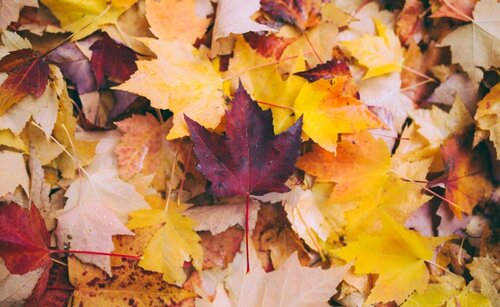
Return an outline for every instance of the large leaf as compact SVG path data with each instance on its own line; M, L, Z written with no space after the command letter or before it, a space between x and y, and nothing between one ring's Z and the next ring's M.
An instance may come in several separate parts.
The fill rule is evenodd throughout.
M285 192L290 189L283 184L293 171L293 165L299 154L300 136L302 122L300 118L291 128L275 137L272 125L271 111L262 111L243 88L239 87L234 97L231 111L227 112L226 120L226 136L213 133L207 130L198 123L186 116L186 119L194 145L194 150L200 163L199 170L213 183L209 190L216 195L224 196L241 195L262 195L269 192Z

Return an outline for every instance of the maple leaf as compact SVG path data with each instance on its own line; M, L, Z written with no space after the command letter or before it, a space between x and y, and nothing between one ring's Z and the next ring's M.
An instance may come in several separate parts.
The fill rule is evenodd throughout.
M38 210L34 205L29 210L22 208L17 203L10 203L8 204L0 204L0 257L2 258L10 273L17 274L24 274L42 267L47 269L51 265L52 261L49 255L50 235Z
M16 1L8 3L4 2L0 2L0 29L4 30L13 22L17 21L19 18L19 14L22 8L26 6L33 7L38 7L38 1L34 0L23 0L21 1Z
M179 285L182 285L186 278L186 274L183 269L184 262L191 261L194 267L200 272L203 259L202 253L203 253L200 243L200 238L193 229L195 225L194 221L189 218L182 215L179 209L175 205L171 205L168 210L150 209L145 209L132 212L129 214L131 218L127 226L133 230L144 227L149 227L154 234L148 244L144 249L143 259L139 262L139 266L147 270L163 273L163 280Z
M173 187L176 187L183 177L183 171L177 166L173 166L175 162L183 160L176 158L176 147L174 143L164 140L172 126L171 119L162 125L148 112L145 116L139 115L135 115L122 121L115 123L120 131L123 135L120 142L114 151L118 156L119 173L121 178L128 180L134 175L138 173L149 174L154 174L153 186L159 190L165 190L168 179ZM175 172L170 174L172 168ZM177 152L179 156L182 154Z
M302 0L298 1L284 0L275 1L271 0L261 0L261 4L262 10L277 20L289 23L297 27L300 31L304 31L308 28L313 27L319 22L320 12L320 1L314 0Z
M303 130L312 140L328 151L335 151L337 142L338 134L343 133L352 133L371 128L384 127L383 123L360 101L356 97L356 92L352 80L347 77L338 77L331 80L321 79L312 83L308 83L303 86L296 99L294 107L296 117L304 115L304 125Z
M498 83L478 104L476 114L473 116L477 124L477 129L474 136L474 144L477 144L482 139L488 137L493 143L495 147L497 160L500 160L500 97L500 86Z
M67 246L75 250L87 250L108 253L112 252L114 248L112 240L112 235L134 235L118 218L115 213L106 207L106 205L97 201L81 203L77 206L63 212L58 218L58 224L55 233L57 237L59 246L62 250ZM106 272L111 275L110 256L78 254L78 258L85 262L92 263ZM99 211L99 215L95 214Z
M298 72L294 74L302 77L306 79L310 82L316 81L320 79L331 79L335 77L342 76L351 76L350 70L349 70L347 58L340 54L336 58L328 61L324 63L318 65L306 71Z
M4 114L0 116L0 129L10 129L15 135L19 135L31 117L40 126L46 137L51 135L55 125L59 103L58 95L60 95L62 89L60 88L62 80L62 76L56 66L49 65L50 72L49 77L50 80L44 92L39 98L32 95L28 95L24 97L16 104L7 110Z
M283 184L293 171L293 165L299 154L300 134L302 123L301 118L284 133L275 136L272 126L272 117L270 111L262 111L241 85L236 92L231 111L226 112L226 136L218 135L207 130L198 123L186 116L186 121L190 131L195 153L200 163L198 168L211 182L210 192L219 196L248 195L261 195L271 192L285 192L290 189Z
M137 261L120 257L111 257L111 278L103 271L92 265L82 263L74 257L68 257L68 265L70 282L75 288L72 298L72 303L85 306L101 306L131 304L143 304L147 306L156 306L171 305L196 296L190 291L179 288L162 280L162 275L154 272L147 272L140 268ZM136 236L114 236L115 253L140 254L152 235L150 229L136 229Z
M48 82L49 68L47 64L40 53L31 49L23 49L11 52L0 60L0 72L5 72L10 74L0 87L0 115L2 115L12 106L20 101L24 97L29 94L40 97L44 92Z
M10 151L0 151L0 197L4 196L8 193L14 193L17 187L21 186L27 194L29 191L29 180L23 156L23 154Z
M183 114L189 116L210 128L215 128L219 123L223 113L222 80L203 50L198 50L188 44L177 41L170 42L152 39L141 39L159 58L154 60L137 62L138 70L132 75L130 79L116 88L138 94L150 99L153 107L164 109L170 109L174 114L173 127L166 138L173 139L188 135L188 130L183 118Z
M374 20L378 35L375 36L366 34L354 40L346 41L341 42L341 45L347 49L359 62L362 65L368 68L366 75L362 78L366 79L392 72L401 72L404 59L402 50L399 39L395 35L392 30L388 29L384 23L376 18Z
M141 195L135 191L134 187L130 184L121 180L117 176L117 171L111 168L104 168L74 181L66 191L65 195L68 199L63 212L67 212L73 208L96 201L103 203L105 207L113 212L123 224L127 219L129 212L140 209L150 207Z
M54 64L59 67L65 78L68 79L76 85L79 94L88 93L97 90L96 82L89 59L87 58L79 48L76 43L65 43L55 49L47 55L47 61Z
M168 0L162 0L158 1L152 0L146 0L146 17L149 23L151 32L160 39L168 41L176 39L186 43L193 44L197 38L203 36L210 22L210 19L198 15L196 11L196 5L199 5L193 0L184 1Z
M345 247L337 250L333 253L347 261L355 260L354 269L355 274L363 274L374 273L380 275L364 304L371 304L379 302L389 302L394 300L397 304L401 304L413 291L421 292L425 290L429 277L429 273L425 263L433 258L435 248L449 238L443 237L422 237L415 232L407 229L397 223L388 214L382 214L383 227L381 232L375 235L365 234L361 235L358 241L350 243Z
M344 223L348 237L352 238L366 231L379 228L380 218L379 213L380 209L384 209L399 222L404 222L411 214L415 210L431 198L421 194L421 187L407 180L424 180L432 160L423 160L412 163L401 163L397 166L391 165L390 152L382 139L374 139L367 131L356 134L343 136L335 155L316 145L311 152L298 159L297 166L312 175L316 176L316 182L335 182L327 206L338 209L333 214L344 212ZM397 173L406 176L402 179L389 173L391 166Z
M262 35L252 32L248 32L243 35L246 42L262 56L268 58L273 56L277 60L280 58L285 48L295 40L292 38L288 38L280 37L274 34Z
M251 16L260 8L259 0L247 0L243 3L237 0L221 0L218 2L214 26L212 34L212 54L217 54L222 51L223 46L217 41L229 36L232 33L237 34L241 34L249 32L272 31L276 31L275 30L265 25L258 23L251 19Z
M454 136L445 143L441 149L441 154L447 170L447 178L444 182L446 190L445 197L450 205L450 208L457 217L461 219L461 212L471 214L474 207L481 201L487 200L493 191L493 187L488 178L488 170L489 168L487 155L483 148L477 148L473 152L469 147L471 141L459 136Z
M76 2L69 0L42 0L41 2L50 9L52 13L60 22L63 29L67 31L76 33L71 38L72 42L86 37L100 28L107 24L112 24L116 23L121 14L131 7L138 0L113 0L109 1L103 0L89 0L84 3Z
M10 130L6 129L7 130L0 130L0 145L4 145L11 148L24 152L28 151L26 144L23 141L20 137L13 134ZM1 116L0 119L1 121Z
M474 10L472 23L464 26L460 27L446 36L441 43L444 46L450 46L452 55L452 62L460 64L463 69L469 76L472 81L477 85L483 79L483 73L480 67L486 69L500 66L500 58L496 52L500 47L500 22L496 17L500 15L500 4L495 0L483 0L476 3Z
M130 49L124 45L117 43L106 34L104 34L103 38L95 42L90 46L90 50L92 50L92 56L90 62L95 75L98 87L102 86L104 81L104 74L111 80L120 83L121 83L127 80L137 69L136 60L136 56L133 50Z

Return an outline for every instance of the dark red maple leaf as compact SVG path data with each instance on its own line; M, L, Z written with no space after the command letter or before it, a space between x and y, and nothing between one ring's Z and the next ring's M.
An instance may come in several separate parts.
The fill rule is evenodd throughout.
M274 135L271 110L263 111L240 84L233 100L231 110L226 113L226 136L221 135L211 132L196 122L185 116L194 146L194 150L199 162L198 168L212 183L208 191L219 196L246 195L246 216L245 235L247 262L247 273L249 270L248 233L249 195L261 195L271 192L286 192L290 190L284 183L293 172L295 163L300 153L302 122L302 117L286 131L278 135Z
M246 42L262 56L268 58L274 56L277 61L281 56L286 47L296 40L292 38L287 38L279 37L273 34L267 35L261 35L257 33L252 32L248 32L243 35Z
M276 136L273 130L271 110L263 111L240 85L235 94L231 110L226 113L226 137L209 131L196 122L185 116L194 146L194 150L199 162L199 169L212 183L209 191L218 196L247 195L261 195L271 192L286 192L290 190L284 183L293 172L295 162L300 152L300 138L302 123L302 118L286 131Z
M324 63L320 64L313 68L302 72L300 72L294 74L306 79L310 82L316 81L320 79L331 79L337 76L351 76L350 70L348 64L348 59L338 47L333 49L332 59Z
M321 1L317 0L260 0L262 10L278 21L282 21L294 25L303 32L308 28L316 25L320 19L319 6L320 8Z
M44 92L48 82L49 68L47 64L40 53L31 49L23 49L11 52L0 60L0 72L9 73L7 78L0 87L0 115L4 114L10 107L18 102L29 93L39 98Z
M117 43L106 34L104 34L102 39L99 40L92 44L90 48L93 52L91 58L91 65L94 72L98 87L101 87L104 81L104 75L108 76L109 79L116 82L124 82L137 70L136 59L136 55L134 51L124 45Z
M10 273L17 274L24 274L33 270L43 267L49 268L52 262L49 253L50 235L46 228L44 221L36 207L32 205L29 210L25 209L14 203L0 205L0 255Z

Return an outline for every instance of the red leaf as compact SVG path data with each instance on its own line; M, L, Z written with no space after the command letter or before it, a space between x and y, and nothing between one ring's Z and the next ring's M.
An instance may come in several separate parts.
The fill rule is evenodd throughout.
M281 56L286 47L292 43L296 39L290 38L277 37L273 34L267 35L261 35L257 33L252 32L248 32L243 35L246 42L262 56L268 58L273 56L278 60Z
M289 189L284 183L294 170L294 164L299 155L302 118L285 132L275 136L273 130L271 110L262 111L257 104L240 85L235 95L232 108L226 115L226 137L209 131L196 122L185 116L194 146L194 150L199 162L199 170L213 183L209 191L219 196L246 195L261 195L271 192L285 192Z
M310 82L316 81L320 79L332 79L337 76L351 76L347 58L340 49L334 47L332 58L333 59L321 64L320 64L313 68L302 72L300 72L294 74L306 79Z
M10 74L0 87L0 115L4 114L10 107L18 102L29 93L39 98L44 92L48 82L49 68L47 64L43 59L40 53L31 49L23 49L11 52L6 56L0 60L0 72L5 72Z
M14 203L10 203L5 205L0 205L0 256L4 261L6 266L10 273L17 274L24 274L41 267L49 267L52 262L49 253L50 236L47 230L44 222L37 208L33 205L27 210Z
M123 82L129 79L129 78L137 69L135 52L124 45L117 43L106 34L102 39L95 42L90 48L93 52L91 58L91 65L94 72L97 84L100 88L104 81L104 75L108 76L109 79L116 82Z
M68 301L74 290L72 285L70 284L69 279L68 269L60 264L54 263L48 275L48 282L47 280L45 291L35 300L28 299L27 306L41 306L62 307L67 306Z
M314 26L319 22L320 18L319 7L322 1L314 0L261 0L261 4L262 10L277 20L289 23L294 25L302 31L303 31L310 27Z

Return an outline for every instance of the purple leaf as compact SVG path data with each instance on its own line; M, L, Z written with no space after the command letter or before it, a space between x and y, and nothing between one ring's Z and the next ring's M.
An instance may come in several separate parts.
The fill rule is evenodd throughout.
M262 111L257 104L240 85L235 94L231 111L226 112L226 137L209 131L196 122L185 116L194 146L194 150L199 162L199 169L212 183L210 192L219 196L246 195L261 195L271 192L285 192L289 189L284 183L293 172L295 163L300 153L302 118L286 131L276 136L274 135L271 110Z
M73 82L77 86L78 94L85 94L97 90L96 81L88 59L74 43L67 43L58 47L47 56L47 60L60 68L65 78Z
M98 87L103 85L105 75L111 80L120 83L126 81L137 69L135 52L124 45L117 43L106 34L104 34L102 38L91 45L90 50L92 50L91 65L94 72Z

